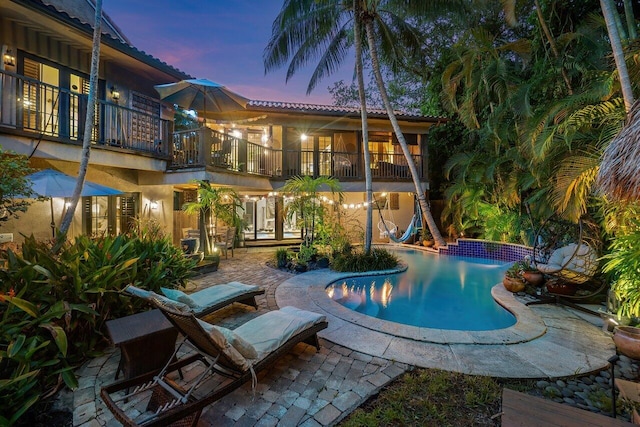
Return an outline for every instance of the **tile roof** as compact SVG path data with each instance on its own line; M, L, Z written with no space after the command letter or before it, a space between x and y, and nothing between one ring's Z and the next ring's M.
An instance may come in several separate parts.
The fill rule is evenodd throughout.
M142 51L133 46L113 22L110 17L103 12L103 24L107 23L108 29L102 31L102 41L145 63L166 73L174 76L178 79L188 79L193 77L169 64ZM34 8L44 13L60 19L69 23L91 35L93 31L93 18L90 22L86 22L86 12L83 18L79 17L76 8L72 7L73 1L66 0L13 0L27 7Z
M257 100L250 100L247 105L247 109L264 111L265 110L286 112L286 111L306 113L317 113L323 115L332 115L360 117L360 108L356 107L328 105L287 102ZM397 117L405 119L441 121L446 119L442 117L435 117L395 110ZM367 113L369 117L374 117L387 118L386 110L376 109L368 109Z

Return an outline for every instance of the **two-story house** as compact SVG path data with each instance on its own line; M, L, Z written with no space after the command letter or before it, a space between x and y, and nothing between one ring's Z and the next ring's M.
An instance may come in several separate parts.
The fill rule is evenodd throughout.
M197 227L198 220L181 212L182 203L196 198L194 179L207 180L214 185L233 186L242 196L246 226L242 234L246 242L297 240L301 232L294 223L288 223L281 213L288 199L278 191L287 178L298 175L333 176L340 180L346 195L345 205L357 220L364 222L364 177L359 110L352 108L266 101L250 101L242 111L208 115L207 128L173 132L173 107L161 101L153 86L192 78L179 70L134 48L113 21L104 14L100 64L99 93L88 180L120 190L123 195L85 197L75 214L71 235L99 233L122 233L130 227L135 217L156 218L179 241L183 229ZM53 168L73 176L77 175L86 109L94 11L91 3L83 0L0 0L0 41L2 61L0 65L0 146L30 156L30 165L37 169ZM399 228L406 227L414 211L413 195L415 191L405 158L392 134L390 123L382 111L369 112L371 164L376 195L385 202L384 216L391 216ZM398 118L409 143L426 190L427 129L439 119L399 113ZM35 202L20 219L2 223L0 233L13 234L14 239L21 240L20 233L46 238L50 236L50 203ZM54 199L54 217L58 225L66 206L64 199Z

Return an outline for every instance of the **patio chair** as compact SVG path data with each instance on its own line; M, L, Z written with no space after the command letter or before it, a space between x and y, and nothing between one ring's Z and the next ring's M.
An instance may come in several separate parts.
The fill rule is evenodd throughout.
M176 289L160 288L164 295L159 295L155 292L146 290L130 285L124 289L127 293L144 299L153 304L153 299L157 299L169 303L176 303L181 304L181 309L192 312L196 317L201 318L233 303L236 302L258 308L256 296L264 294L266 290L254 285L249 285L238 282L228 282L230 283L215 285L190 294L185 293Z
M525 305L534 305L552 303L561 304L594 315L600 314L577 303L586 303L595 301L603 295L608 282L597 278L598 266L598 255L601 251L602 245L599 228L595 223L581 217L577 224L571 223L552 217L546 220L539 229L534 240L535 244L533 248L533 261L537 269L545 275L547 293L542 295L535 301L529 302Z
M327 327L325 316L291 307L286 307L260 315L232 331L212 325L198 319L191 313L182 312L162 301L153 299L158 307L185 338L174 354L180 354L181 345L187 344L196 352L173 363L169 362L160 372L143 375L133 379L120 381L102 388L101 397L117 420L126 426L185 425L196 425L202 409L251 380L254 388L257 380L256 373L270 366L280 357L302 341L319 348L317 333ZM204 365L202 373L192 371L191 382L178 379L175 373L177 369L196 363ZM125 392L129 388L133 389L131 393Z
M228 258L228 251L230 248L233 257L234 253L233 251L234 249L236 233L236 227L228 227L216 236L217 241L215 244L216 247L223 251L225 258Z

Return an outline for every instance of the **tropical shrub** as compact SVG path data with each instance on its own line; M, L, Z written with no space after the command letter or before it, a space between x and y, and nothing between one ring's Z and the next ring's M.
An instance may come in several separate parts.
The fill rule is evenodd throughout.
M297 263L303 265L307 265L314 260L317 255L316 245L311 246L307 246L301 243L299 251L297 255Z
M340 183L337 179L330 177L321 177L313 178L309 176L297 176L287 180L282 188L282 192L292 196L292 201L285 208L285 216L288 221L292 221L295 215L297 226L303 230L304 246L312 246L316 240L326 241L331 238L335 219L332 215L334 205L341 203L343 196ZM319 196L320 191L327 191L331 193L331 199Z
M636 318L640 317L640 277L638 273L640 270L640 221L632 219L624 232L616 236L611 243L610 248L610 253L604 256L605 264L603 268L603 272L609 275L612 283L611 289L614 293L619 302L617 315L630 318Z
M73 388L78 385L72 370L87 358L95 355L107 342L102 331L104 323L109 319L129 315L144 308L144 301L123 295L122 290L129 283L155 290L163 286L174 287L184 283L193 265L168 239L144 233L139 236L105 236L94 239L82 235L72 242L61 240L50 242L36 241L33 236L26 238L20 255L9 248L3 256L7 260L6 269L0 271L0 425L12 425L37 401L53 394L63 385Z
M283 268L288 264L292 257L292 254L288 249L284 248L279 248L276 250L275 257L275 261L278 268Z
M361 250L350 250L336 255L331 266L332 270L343 272L362 272L391 269L397 266L398 262L398 258L393 254L385 249L377 248L373 248L369 254L366 253Z

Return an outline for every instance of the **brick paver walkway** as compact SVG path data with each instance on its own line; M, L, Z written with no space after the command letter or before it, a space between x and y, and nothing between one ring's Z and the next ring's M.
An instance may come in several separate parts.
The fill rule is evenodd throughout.
M334 425L381 388L407 370L409 366L357 352L321 339L321 350L317 352L314 347L301 343L269 369L259 374L257 387L253 392L249 383L204 409L198 426L319 426ZM209 316L206 320L232 329L261 313L278 308L274 297L276 287L293 275L266 267L265 263L273 254L273 250L259 249L235 250L235 256L222 260L218 271L194 279L197 289L231 281L260 285L266 289L266 295L258 298L259 307L258 311L236 303ZM72 395L60 395L61 405L71 405L74 409L74 426L118 426L99 396L101 386L112 383L120 352L116 349L101 357L90 361L78 371L80 386Z

